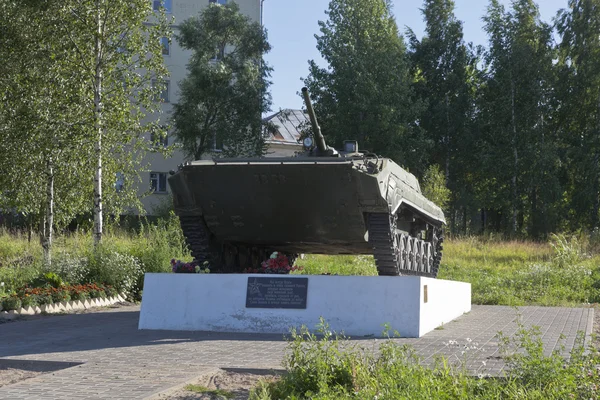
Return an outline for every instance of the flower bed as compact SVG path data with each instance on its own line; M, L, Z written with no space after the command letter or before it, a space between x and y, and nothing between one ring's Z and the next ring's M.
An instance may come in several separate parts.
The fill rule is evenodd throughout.
M5 311L17 310L21 308L35 307L67 302L72 301L82 301L90 299L99 299L114 298L118 296L117 290L112 287L107 285L88 284L82 285L66 285L58 287L59 288L50 286L33 288L29 287L25 287L14 293L3 298L1 302L1 309Z

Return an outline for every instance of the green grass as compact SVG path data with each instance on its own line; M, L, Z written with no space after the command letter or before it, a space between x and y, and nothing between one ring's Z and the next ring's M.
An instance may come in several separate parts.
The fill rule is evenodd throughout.
M143 283L143 272L171 272L170 259L175 258L186 261L192 260L185 246L178 219L173 217L151 225L144 225L137 232L111 228L106 231L100 248L94 248L91 233L80 232L59 234L55 235L53 246L51 267L44 265L42 250L39 240L35 235L30 242L26 235L7 231L0 229L0 282L4 282L4 286L0 286L0 296L18 289L31 282L43 272L55 272L65 281L72 284L92 282L109 284L119 289L131 289L137 295Z
M234 393L225 390L219 389L210 389L206 387L199 385L189 384L185 386L185 390L190 391L196 393L200 393L209 395L217 398L232 399L236 396Z
M554 247L549 243L543 243L528 241L509 241L487 240L472 237L455 240L447 240L444 244L444 253L438 277L442 279L464 281L472 284L472 301L476 304L505 305L516 306L525 305L568 306L600 302L600 256L587 254L576 239L566 239L554 242ZM371 256L337 256L307 255L304 260L298 259L295 264L305 267L299 274L377 275L374 261Z
M550 244L527 241L511 241L489 240L474 237L445 241L444 252L438 278L463 281L472 283L472 301L476 304L505 305L515 306L524 305L567 306L600 302L600 255L591 255L591 247L574 238L555 236ZM105 234L102 248L104 252L102 257L94 256L91 234L77 233L57 235L54 245L54 266L61 266L59 273L69 284L78 279L69 272L86 265L94 265L93 274L108 280L116 273L110 268L117 258L123 263L133 258L138 261L144 272L170 272L170 258L177 258L187 261L191 259L185 248L177 220L173 218L154 225L145 225L141 232L134 233L116 229ZM26 236L0 231L0 282L5 282L5 286L0 288L0 296L31 281L43 271L41 247L36 237L30 244ZM377 275L373 256L341 256L307 255L305 259L297 259L296 264L304 268L296 274L367 275ZM115 252L129 257L115 258ZM137 290L141 289L141 281L138 277Z
M293 331L283 363L287 373L276 381L260 381L250 393L250 400L301 399L474 399L542 399L597 398L600 394L600 371L598 367L600 355L596 349L591 348L586 353L583 344L583 333L578 336L575 347L568 362L557 352L548 355L544 354L539 328L526 329L521 325L513 338L497 335L501 356L509 368L500 378L488 375L484 367L476 376L467 368L472 352L478 349L476 345L470 345L461 359L451 361L442 357L437 358L432 365L424 366L411 346L399 344L392 339L379 341L375 348L364 348L362 344L350 342L345 338L330 332L326 323L322 319L319 331L320 336L309 333L305 327L298 331Z

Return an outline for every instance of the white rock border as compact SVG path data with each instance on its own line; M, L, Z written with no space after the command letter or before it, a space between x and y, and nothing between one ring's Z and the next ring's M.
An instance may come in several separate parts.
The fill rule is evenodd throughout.
M118 294L117 296L104 298L98 298L65 302L55 303L32 307L23 307L17 310L1 311L1 304L0 307L0 319L8 320L12 320L21 315L34 315L43 313L52 314L71 311L72 310L80 310L98 307L108 306L120 302L125 302L125 295Z

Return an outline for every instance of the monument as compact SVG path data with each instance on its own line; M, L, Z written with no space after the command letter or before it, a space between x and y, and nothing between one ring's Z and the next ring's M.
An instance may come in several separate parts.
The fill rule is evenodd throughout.
M359 149L357 141L345 141L343 151L326 146L306 89L302 89L312 128L303 141L305 152L297 157L201 160L187 163L169 177L176 211L193 257L199 263L210 262L211 274L146 275L140 325L141 329L195 329L220 331L287 332L290 326L306 325L311 328L323 316L334 329L357 335L377 335L385 322L404 335L416 337L470 310L470 284L436 280L442 255L445 218L441 209L423 195L416 177L391 160ZM373 254L379 277L333 276L260 275L243 273L261 269L261 264L274 250L293 260L298 253L335 254Z

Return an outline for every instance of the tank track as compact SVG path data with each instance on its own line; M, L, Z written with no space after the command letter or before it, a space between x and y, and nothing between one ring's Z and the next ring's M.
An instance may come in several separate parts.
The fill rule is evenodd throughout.
M217 243L212 237L202 217L180 217L180 224L187 243L194 260L200 264L208 260L212 270L216 272L237 273L243 272L244 268L249 268L256 269L261 267L261 263L267 259L272 253L270 250L256 246L246 246L241 244L223 243ZM298 254L285 254L288 256L289 264L292 266Z
M415 275L436 278L441 260L443 237L441 233L441 228L436 228L432 243L413 236L410 236L396 230L396 216L382 213L374 213L369 215L369 242L373 249L373 253L379 275L393 276L402 275Z
M202 218L200 217L180 217L180 224L187 243L194 260L201 263L205 261L211 261L213 253L210 248L210 234Z

